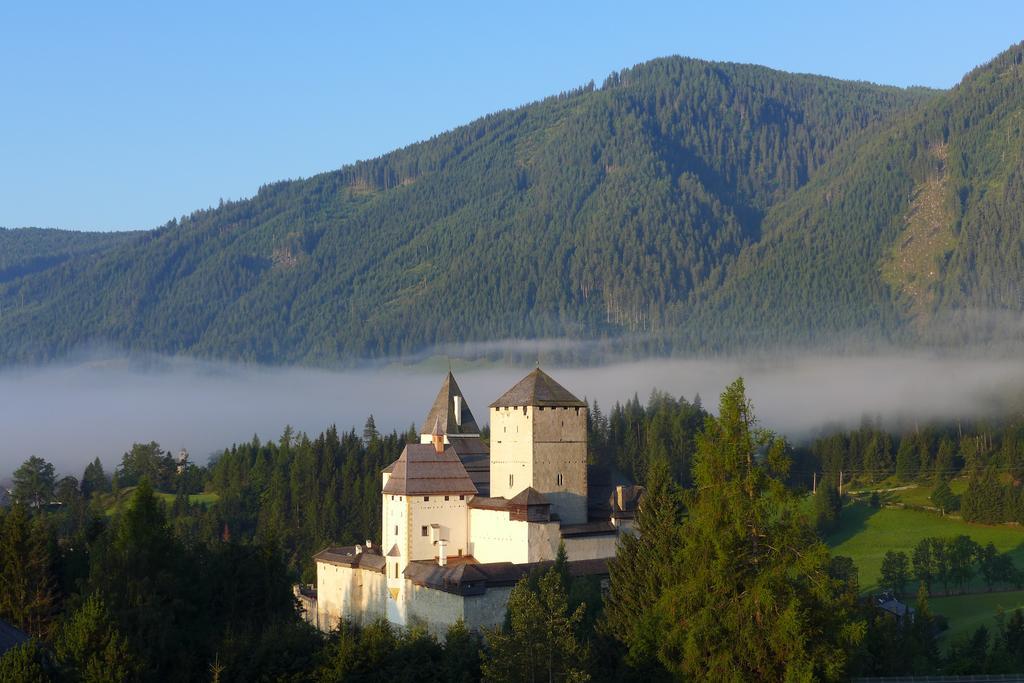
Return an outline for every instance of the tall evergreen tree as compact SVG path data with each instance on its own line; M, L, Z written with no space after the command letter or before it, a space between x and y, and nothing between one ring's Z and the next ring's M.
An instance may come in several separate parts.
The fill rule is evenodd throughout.
M914 480L918 476L920 467L919 450L915 438L911 435L905 435L900 441L896 457L896 468L895 473L898 480L906 482Z
M54 496L55 478L55 473L53 465L42 458L33 455L15 470L13 478L13 496L15 500L34 509L38 509L43 505L52 501Z
M819 531L826 534L834 530L838 524L842 508L842 501L838 491L837 482L830 477L825 477L817 488L813 501L814 507L815 522Z
M671 479L667 462L657 459L649 469L647 486L636 516L636 534L627 534L621 538L615 556L609 563L610 587L600 628L605 633L622 642L627 648L629 664L640 668L655 661L660 637L658 622L654 617L654 607L667 586L671 585L677 577L676 554L682 544L679 526L682 512L681 495Z
M118 630L102 600L97 594L92 594L62 625L55 641L55 651L64 668L72 673L74 679L83 683L120 683L139 679L141 672L140 663L129 648L127 640Z
M51 532L47 518L40 516L30 517L24 505L19 503L0 516L0 615L33 636L44 638L50 634L58 598L51 553Z
M537 592L531 588L528 578L522 579L512 590L508 601L509 629L485 630L488 651L482 665L483 680L493 682L519 683L523 681L589 681L589 675L586 671L587 647L576 639L577 627L585 614L585 606L581 605L573 612L569 612L567 596L560 576L552 569L541 576Z
M854 617L847 583L830 575L830 556L806 518L796 497L783 484L790 465L785 441L758 427L741 378L722 393L718 418L709 418L699 438L694 467L695 488L691 491L682 531L683 544L675 559L680 572L659 601L657 611L662 634L658 656L670 670L685 678L712 680L804 680L816 677L834 681L844 675L849 653L863 634L863 624Z
M102 463L98 457L95 460L87 465L84 471L81 483L81 490L83 497L87 499L91 498L94 493L101 493L110 491L110 482L106 475Z
M910 564L905 552L889 550L884 556L881 568L880 584L890 589L899 597L903 596L906 586L910 579Z

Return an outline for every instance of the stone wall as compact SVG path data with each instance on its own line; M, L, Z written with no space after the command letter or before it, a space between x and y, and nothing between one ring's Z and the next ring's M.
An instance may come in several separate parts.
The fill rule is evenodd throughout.
M330 631L336 627L341 618L346 617L357 623L367 623L386 614L387 589L384 575L378 572L338 565L327 562L317 562L317 625L321 630Z
M573 561L577 560L600 559L614 557L618 540L618 534L610 533L606 534L570 537L563 539L565 545L568 558Z

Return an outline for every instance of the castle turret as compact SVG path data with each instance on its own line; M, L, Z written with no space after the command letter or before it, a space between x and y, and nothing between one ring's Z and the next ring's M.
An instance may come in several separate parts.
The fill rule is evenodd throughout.
M587 522L587 406L538 367L490 405L490 496L511 499L530 486L551 502L551 513L564 523L574 524Z

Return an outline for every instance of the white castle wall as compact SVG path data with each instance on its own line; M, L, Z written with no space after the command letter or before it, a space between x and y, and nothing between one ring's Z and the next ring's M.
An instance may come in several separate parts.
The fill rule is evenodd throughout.
M317 562L317 623L322 630L329 631L336 628L341 618L346 617L357 623L367 623L375 619L386 615L386 602L387 597L385 577L377 572L337 565L326 562Z
M502 562L523 563L554 559L558 547L560 536L558 522L538 523L510 520L508 512L504 510L469 509L470 551L479 563Z
M510 586L491 587L483 595L463 596L414 585L410 582L405 593L407 597L408 625L420 624L426 626L430 632L442 639L450 625L461 618L469 629L493 628L503 624L508 600L511 590Z
M437 558L438 550L434 543L434 535L431 530L431 524L440 524L440 537L447 540L446 556L470 555L467 534L467 495L442 495L409 496L411 555L407 560L432 560ZM426 536L422 533L426 526Z

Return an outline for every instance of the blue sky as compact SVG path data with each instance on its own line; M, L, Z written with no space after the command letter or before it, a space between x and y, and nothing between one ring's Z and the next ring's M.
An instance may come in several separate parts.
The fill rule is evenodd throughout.
M223 199L251 196L263 182L313 175L417 141L489 113L604 78L610 71L669 54L766 65L781 69L899 85L952 86L970 69L1024 38L1024 2L733 2L617 3L591 2L241 3L59 3L6 1L0 5L0 226L39 226L84 229L150 228Z

